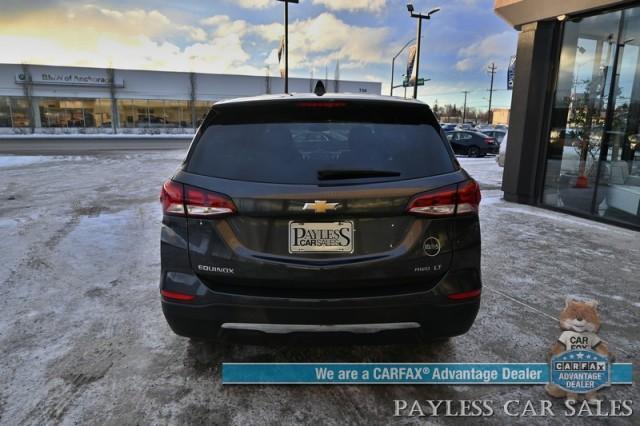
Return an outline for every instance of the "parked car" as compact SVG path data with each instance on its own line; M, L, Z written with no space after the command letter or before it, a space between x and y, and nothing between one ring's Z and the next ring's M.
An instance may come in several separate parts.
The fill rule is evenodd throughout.
M467 155L470 157L476 157L485 156L488 154L497 154L498 152L499 146L494 138L476 131L455 131L447 134L447 137L452 147L453 151L457 154Z
M471 327L479 307L481 291L479 205L479 185L459 166L429 107L421 102L377 96L328 94L324 95L265 96L217 102L199 129L180 168L162 187L161 277L160 288L163 313L174 333L194 338L216 339L223 329L270 333L334 331L370 333L409 329L424 337L446 337L464 333Z
M497 143L500 145L506 133L506 131L500 130L493 130L489 129L485 130L481 130L481 132L487 135L496 139Z
M457 125L452 123L442 123L441 126L442 130L446 132L454 131L455 130Z
M498 156L496 158L497 163L498 161L499 166L504 167L506 154L508 135L508 131L507 131L504 136L501 143L500 144Z

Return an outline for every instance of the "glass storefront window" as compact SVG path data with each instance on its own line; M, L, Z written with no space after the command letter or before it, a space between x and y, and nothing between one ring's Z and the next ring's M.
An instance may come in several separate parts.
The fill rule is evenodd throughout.
M111 101L108 99L39 99L38 104L41 122L42 127L53 128L82 128L111 127Z
M589 215L640 225L640 95L640 7L635 7L572 20L565 23L556 85L551 115L543 198L545 204Z
M118 112L120 119L120 126L127 128L191 128L191 113L188 101L172 100L156 100L122 99L118 101Z
M45 128L112 128L112 104L110 99L43 98L34 97L33 101L40 115L41 126ZM192 115L191 102L184 100L157 100L135 99L121 99L116 102L119 119L119 126L123 128L192 128ZM29 106L26 98L10 97L0 97L0 127L30 127ZM194 105L196 114L197 124L200 124L210 109L211 101L196 101Z
M31 124L29 110L29 104L26 98L9 97L9 105L11 117L11 121L12 127L29 127Z
M107 128L112 128L112 103L110 99L97 99L94 106L93 115L96 123L96 127Z
M169 127L167 121L164 110L164 100L148 100L148 113L149 111L148 126L146 127L153 128L160 128Z
M167 127L182 128L191 128L191 114L188 101L180 101L168 100L165 101L164 110Z
M126 128L148 127L148 112L146 102L146 100L118 100L118 111L120 118L120 126Z
M11 118L11 112L9 100L9 97L0 97L0 127L12 127Z
M147 104L147 100L133 99L126 99L122 100L118 100L118 112L120 119L120 127L127 128L145 128L149 127L149 113Z

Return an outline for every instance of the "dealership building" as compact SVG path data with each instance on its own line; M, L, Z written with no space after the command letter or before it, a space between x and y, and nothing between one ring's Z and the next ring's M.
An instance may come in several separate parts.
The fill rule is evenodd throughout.
M640 230L640 2L613 0L495 0L495 12L519 31L503 187L505 200L541 206Z
M11 64L0 64L0 134L44 134L103 133L111 134L166 133L192 133L214 102L231 98L283 92L283 79L278 77L110 69ZM341 92L381 94L381 82L335 81L326 79L325 84L329 92ZM317 80L303 78L289 78L289 92L311 92Z

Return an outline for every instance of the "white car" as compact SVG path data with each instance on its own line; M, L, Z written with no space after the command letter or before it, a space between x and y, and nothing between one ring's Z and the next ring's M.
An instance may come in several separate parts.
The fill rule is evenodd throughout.
M507 130L500 144L498 156L497 154L496 158L496 162L497 162L499 166L504 167L505 161L506 152L508 135L508 130Z

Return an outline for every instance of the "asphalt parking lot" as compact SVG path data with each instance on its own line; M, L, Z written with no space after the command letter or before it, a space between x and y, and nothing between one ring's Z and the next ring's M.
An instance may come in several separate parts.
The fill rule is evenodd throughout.
M0 423L5 424L230 424L322 424L412 422L417 419L393 419L393 399L492 399L499 402L515 399L536 401L547 398L541 386L412 386L390 385L348 386L223 386L220 382L221 362L543 362L549 348L560 333L557 318L567 294L588 295L600 301L603 326L599 336L609 343L619 362L634 362L639 358L640 300L638 289L640 270L640 239L636 232L537 208L503 202L500 189L501 172L493 157L459 160L482 185L483 199L481 206L484 293L479 318L469 333L446 342L416 345L350 346L248 345L226 342L219 345L195 344L172 334L161 315L158 290L160 205L157 200L161 184L182 161L184 150L166 151L112 152L89 155L41 157L0 157L0 254L0 351L3 367L0 371ZM603 392L607 399L639 399L638 386L615 386ZM563 422L567 419L505 418L499 411L493 420L508 423ZM464 422L468 419L430 418L431 424ZM611 423L625 424L630 419L610 419ZM596 424L596 417L576 421ZM638 382L637 363L633 381Z

